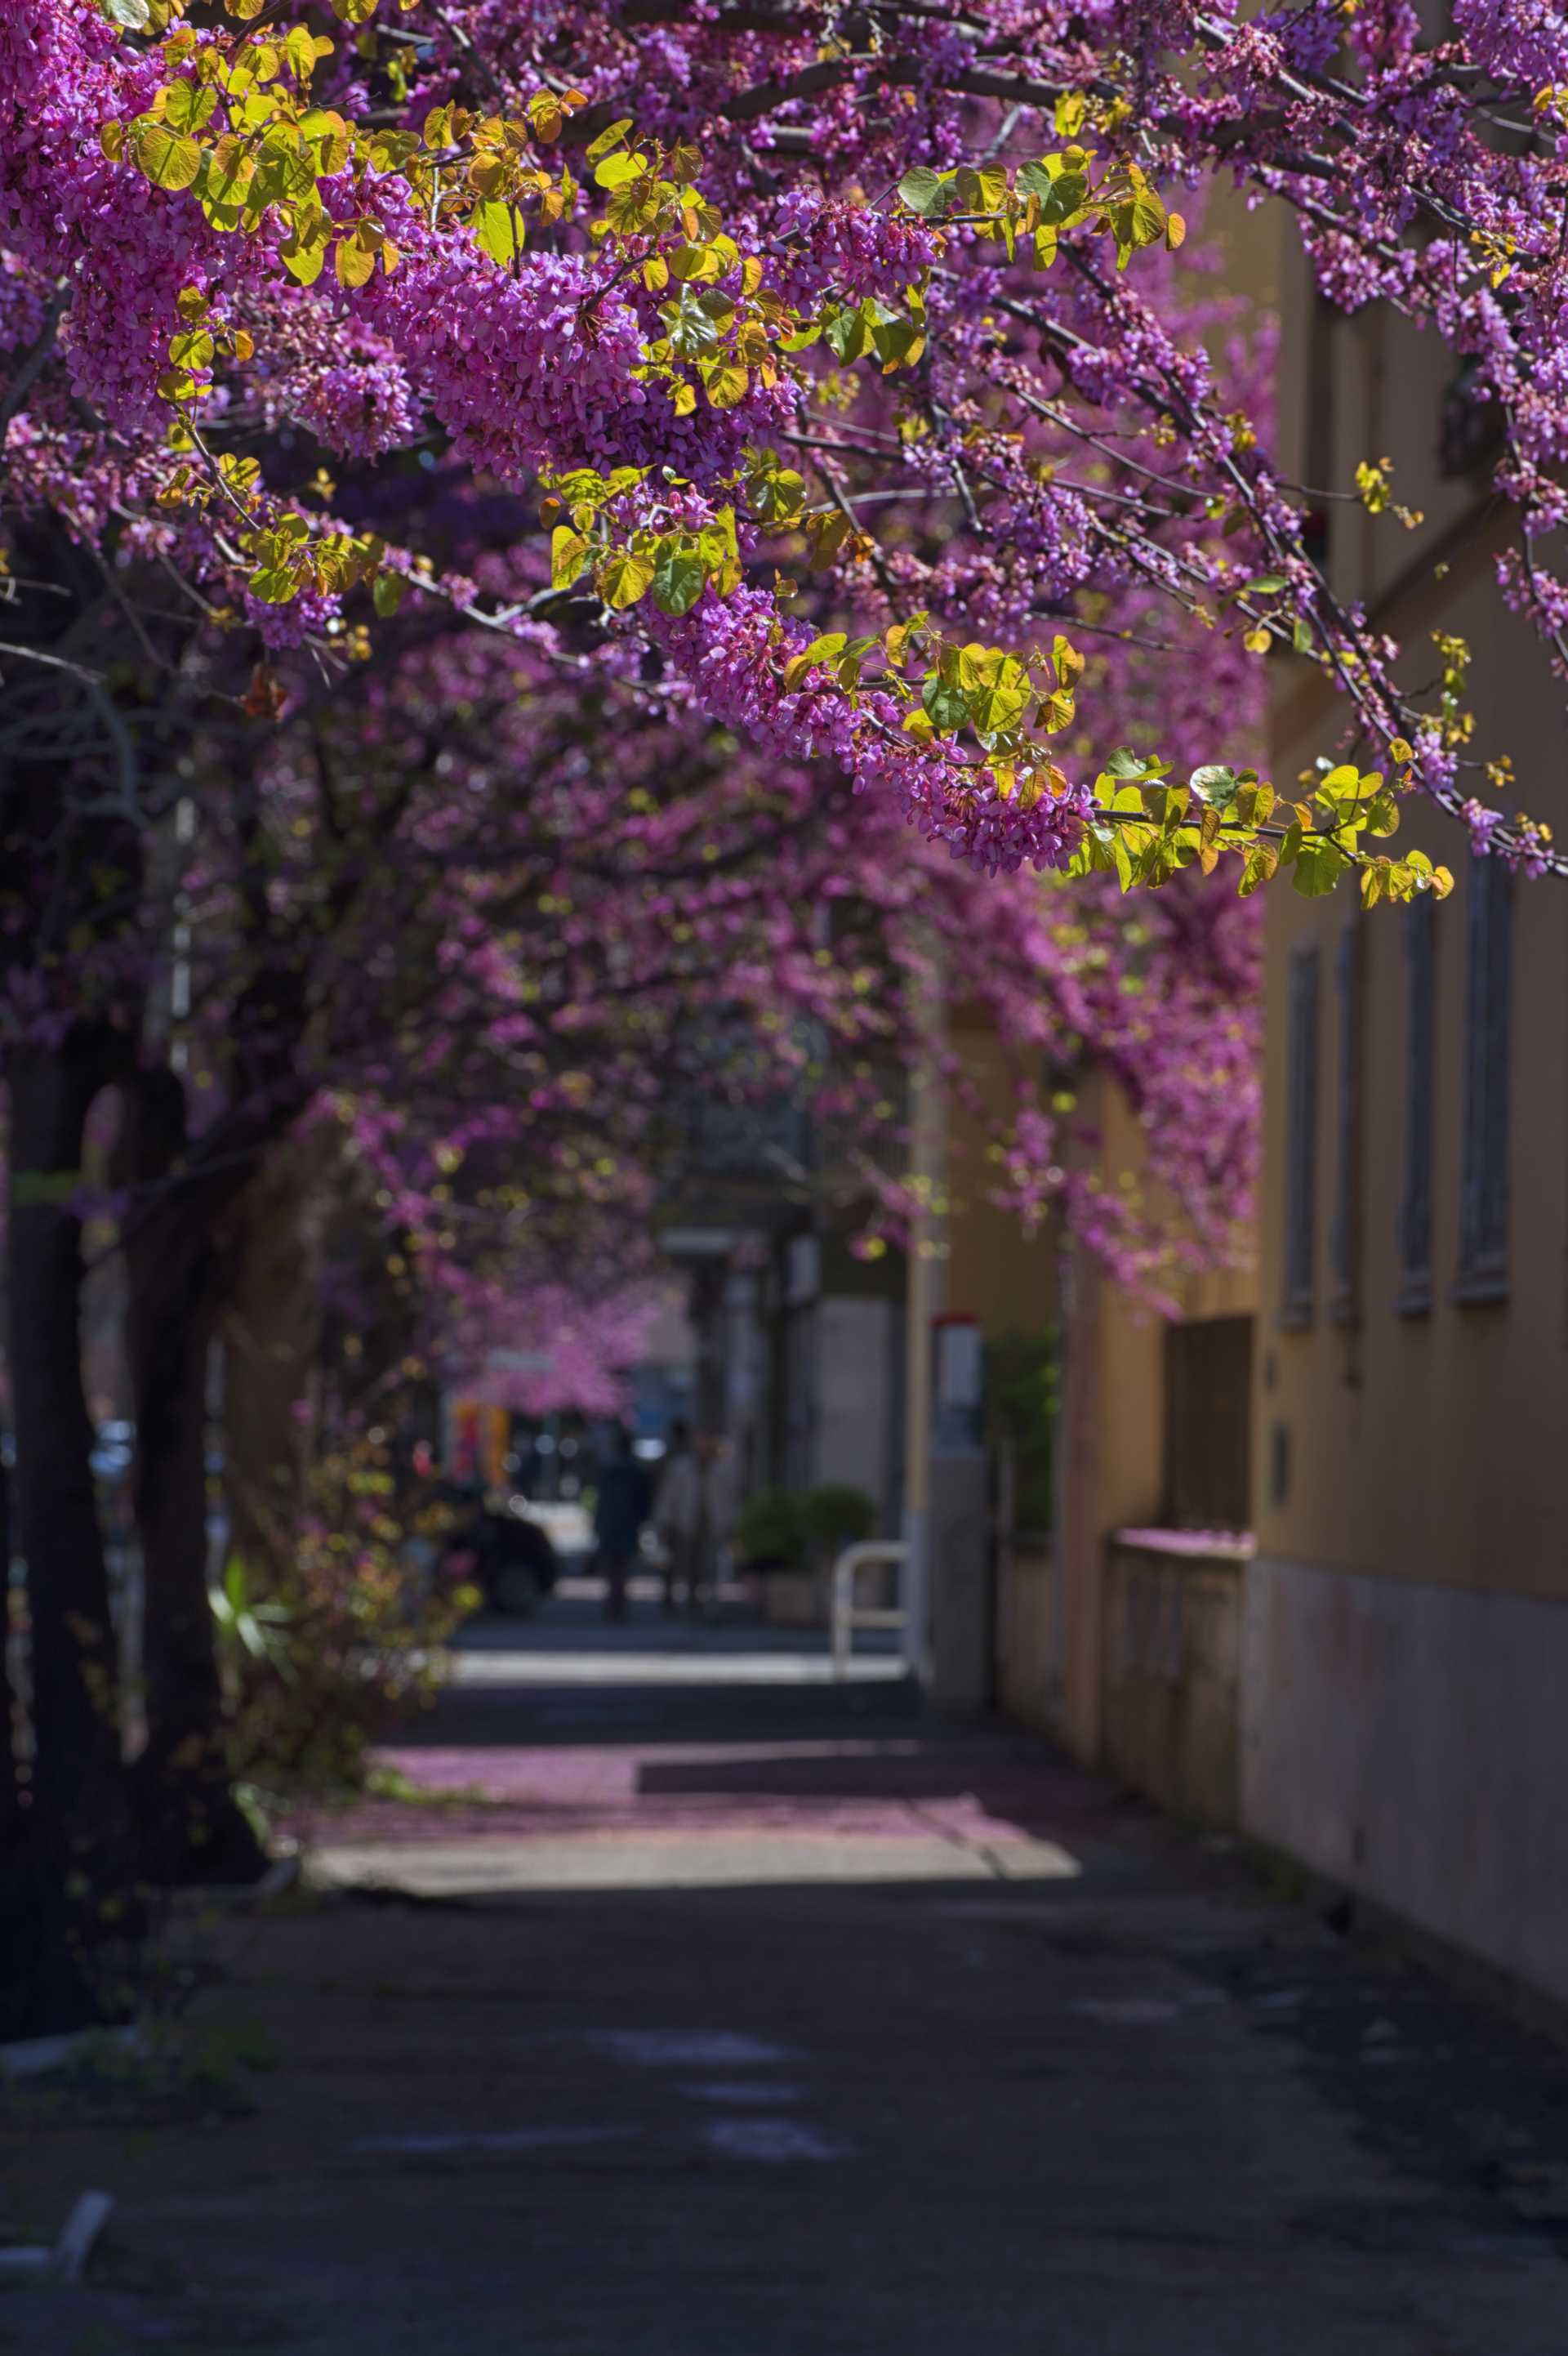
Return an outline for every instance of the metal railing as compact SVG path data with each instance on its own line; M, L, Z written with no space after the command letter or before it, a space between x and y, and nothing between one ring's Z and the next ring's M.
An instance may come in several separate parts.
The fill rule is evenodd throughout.
M840 1682L848 1674L857 1629L904 1630L909 1616L905 1588L910 1549L905 1542L871 1540L850 1545L840 1553L833 1565L830 1615L833 1675ZM855 1578L865 1568L894 1566L900 1571L899 1601L896 1607L858 1607L855 1599Z

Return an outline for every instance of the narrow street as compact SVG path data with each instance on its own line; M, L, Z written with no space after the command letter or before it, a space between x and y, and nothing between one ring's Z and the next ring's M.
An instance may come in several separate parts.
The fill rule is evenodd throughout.
M673 1629L643 1600L621 1630L568 1595L535 1622L475 1629L437 1710L385 1756L382 1797L314 1826L310 1890L277 1912L176 1922L204 1982L180 2033L207 2043L212 2097L158 2100L130 2073L93 2115L58 2099L9 2126L0 2211L12 2228L46 2226L89 2183L113 2193L116 2214L81 2291L0 2294L0 2348L10 2356L229 2356L273 2348L301 2356L1562 2356L1568 2344L1568 2062L1358 1933L1338 1932L1222 1847L1186 1834L1021 1737L926 1722L884 1656L836 1688L819 1642L750 1628Z

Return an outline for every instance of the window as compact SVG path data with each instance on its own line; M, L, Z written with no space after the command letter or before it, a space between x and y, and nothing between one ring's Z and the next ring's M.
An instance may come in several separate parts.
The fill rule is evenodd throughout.
M1432 1206L1435 1044L1435 903L1425 894L1408 905L1403 915L1406 983L1406 1069L1403 1182L1398 1229L1401 1284L1396 1305L1401 1315L1422 1315L1431 1309Z
M1356 1323L1360 1308L1360 1200L1359 1170L1360 1143L1362 934L1359 919L1353 915L1342 929L1336 958L1339 1034L1335 1194L1330 1233L1331 1320L1343 1325Z
M1468 879L1467 946L1458 1301L1476 1303L1503 1300L1508 1292L1509 1146L1512 888L1509 873L1499 860L1484 856L1471 862Z
M1165 1435L1162 1519L1168 1527L1205 1531L1247 1529L1251 1520L1251 1417L1253 1320L1246 1315L1167 1323L1164 1338Z
M1296 1328L1310 1323L1314 1313L1319 985L1319 953L1314 944L1292 950L1289 977L1285 1152L1284 1282L1281 1322Z

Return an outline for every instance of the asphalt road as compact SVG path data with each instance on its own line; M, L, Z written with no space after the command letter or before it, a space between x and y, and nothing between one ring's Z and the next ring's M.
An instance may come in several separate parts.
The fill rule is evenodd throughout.
M90 2284L75 2294L0 2294L0 2348L10 2356L227 2356L270 2348L301 2356L1566 2356L1568 2338L1568 2069L1559 2052L1454 1997L1412 1965L1265 1890L1238 1858L1181 1833L1028 1740L923 1723L906 1689L879 1675L834 1690L787 1644L730 1629L688 1635L645 1618L607 1638L570 1602L515 1652L515 1631L477 1632L484 1663L391 1757L405 1787L462 1796L382 1801L315 1826L315 1895L293 1911L178 1928L204 1981L180 2037L208 2042L208 2097L187 2071L11 2115L0 2215L37 2231L90 2181L118 2201ZM601 1644L647 1672L586 1670ZM728 1678L721 1663L774 1661Z

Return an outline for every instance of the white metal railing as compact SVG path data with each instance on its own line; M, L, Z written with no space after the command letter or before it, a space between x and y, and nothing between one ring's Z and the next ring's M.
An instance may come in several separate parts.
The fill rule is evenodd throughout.
M909 1618L905 1583L910 1550L905 1542L871 1540L850 1545L838 1555L833 1566L830 1617L833 1676L841 1681L848 1674L856 1629L903 1630ZM900 1571L899 1603L893 1608L856 1607L854 1581L862 1569L892 1565Z

